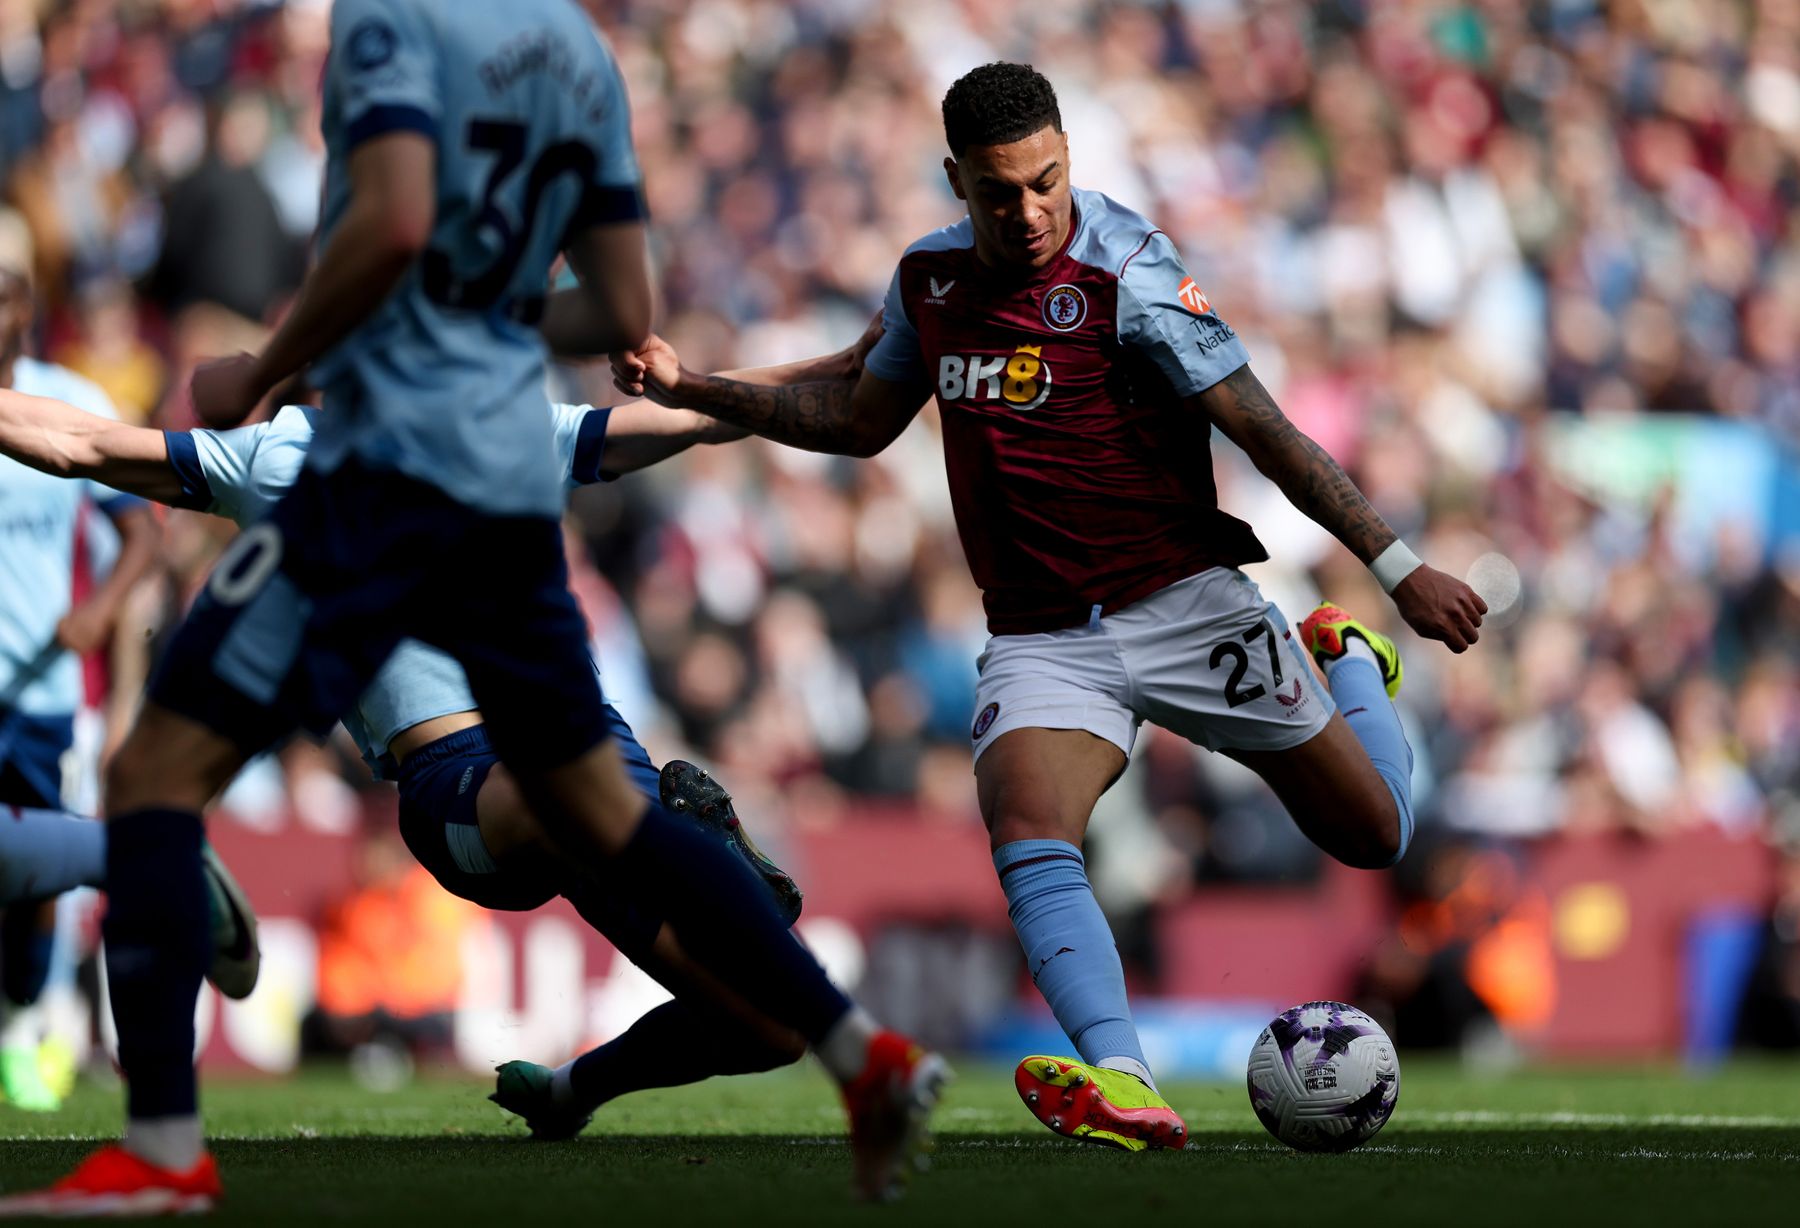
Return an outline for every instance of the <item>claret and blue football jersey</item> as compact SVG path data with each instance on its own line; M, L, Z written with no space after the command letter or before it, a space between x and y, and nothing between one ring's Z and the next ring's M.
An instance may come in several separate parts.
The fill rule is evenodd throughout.
M866 369L883 380L932 386L940 406L948 477L961 539L995 635L1041 632L1082 624L1096 606L1108 614L1199 571L1268 557L1248 526L1219 510L1211 466L1209 421L1180 405L1248 363L1248 355L1232 328L1216 314L1165 234L1146 219L1097 192L1076 190L1066 246L1047 265L1026 275L987 267L977 256L968 219L919 239L903 256L886 297L883 338L866 360Z

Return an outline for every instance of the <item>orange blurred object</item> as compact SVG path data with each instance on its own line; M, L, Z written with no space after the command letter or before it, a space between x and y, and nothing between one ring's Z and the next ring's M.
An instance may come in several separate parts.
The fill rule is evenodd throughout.
M478 907L447 894L424 869L415 865L408 871L361 888L328 910L319 935L318 1006L328 1014L341 1017L363 1016L379 1010L400 1018L417 1018L454 1008L462 980L462 939L488 922Z

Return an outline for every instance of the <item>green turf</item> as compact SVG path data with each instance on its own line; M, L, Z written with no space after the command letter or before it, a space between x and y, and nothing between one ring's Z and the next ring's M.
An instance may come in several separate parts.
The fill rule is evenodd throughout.
M1738 1064L1702 1079L1663 1069L1539 1070L1486 1081L1417 1059L1405 1064L1399 1110L1389 1127L1364 1149L1342 1156L1297 1155L1272 1142L1254 1121L1241 1086L1182 1084L1166 1089L1193 1129L1185 1152L1129 1156L1048 1136L1016 1102L1005 1070L965 1065L939 1118L936 1160L898 1207L858 1207L849 1202L839 1114L823 1076L811 1068L628 1098L605 1109L584 1138L567 1144L530 1144L517 1123L481 1098L486 1089L458 1081L427 1081L393 1094L361 1092L339 1075L316 1073L291 1083L214 1083L206 1089L208 1122L229 1188L221 1221L266 1224L295 1222L478 1223L504 1228L545 1221L621 1226L872 1223L1097 1225L1267 1223L1299 1214L1330 1217L1324 1224L1556 1224L1566 1222L1792 1222L1800 1192L1800 1062ZM116 1127L117 1093L85 1087L62 1114L38 1118L0 1107L0 1184L10 1191L55 1177Z

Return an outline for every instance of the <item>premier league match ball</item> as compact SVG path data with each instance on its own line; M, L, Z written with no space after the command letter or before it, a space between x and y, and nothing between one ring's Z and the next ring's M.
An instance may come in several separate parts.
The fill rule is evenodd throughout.
M1397 1103L1400 1071L1393 1044L1381 1027L1360 1010L1337 1001L1303 1003L1280 1014L1262 1031L1250 1055L1247 1080L1252 1107L1265 1128L1280 1141L1300 1151L1349 1151L1375 1135L1387 1122Z

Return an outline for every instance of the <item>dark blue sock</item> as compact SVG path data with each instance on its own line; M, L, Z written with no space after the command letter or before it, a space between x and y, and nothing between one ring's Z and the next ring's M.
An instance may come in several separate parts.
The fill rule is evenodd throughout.
M684 949L698 963L768 1017L799 1032L810 1043L817 1044L849 1010L850 1000L830 981L814 957L794 938L777 912L767 886L736 853L695 826L652 803L631 841L615 860L624 881L633 883L664 914Z
M109 821L106 866L107 911L103 924L108 987L119 1040L119 1059L127 1080L128 1116L137 1119L192 1115L198 1110L194 1066L194 1007L209 955L210 925L201 859L204 826L198 814L175 810L145 809L120 816Z
M699 1011L678 1000L667 1002L642 1016L623 1035L577 1058L568 1072L576 1103L588 1112L617 1097L639 1090L686 1085L715 1076L759 1072L790 1063L792 1056L765 1042L752 1031L728 1017Z
M54 928L46 929L37 902L23 901L6 908L0 920L0 990L9 1004L22 1007L34 1003L41 994L49 974L54 944Z

